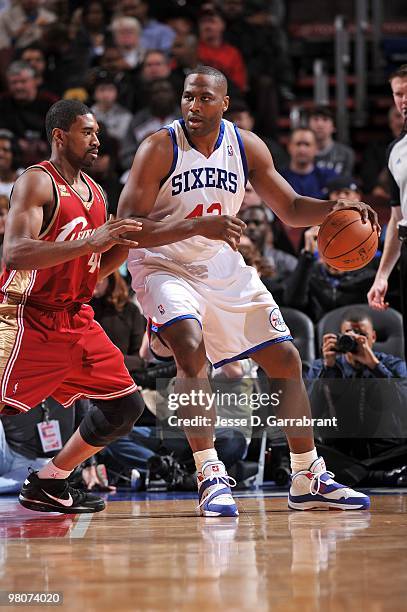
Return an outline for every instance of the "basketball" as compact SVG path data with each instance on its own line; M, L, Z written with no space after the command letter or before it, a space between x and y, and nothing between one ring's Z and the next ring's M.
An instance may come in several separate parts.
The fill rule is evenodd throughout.
M317 239L319 255L326 264L340 271L355 270L362 268L370 262L376 253L378 242L378 232L374 230L370 221L363 223L359 212L352 209L341 209L330 213L320 227Z

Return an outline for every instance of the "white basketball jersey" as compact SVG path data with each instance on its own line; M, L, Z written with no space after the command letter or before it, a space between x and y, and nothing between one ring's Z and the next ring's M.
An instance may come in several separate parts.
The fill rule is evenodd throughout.
M189 139L183 119L166 126L170 134L173 145L173 162L169 173L163 180L154 206L149 216L152 220L172 222L205 215L223 214L234 215L239 211L244 194L247 177L247 163L242 140L236 126L227 120L222 120L218 138L213 153L207 158L197 150ZM225 242L209 240L199 235L168 245L153 248L132 250L129 257L130 271L133 264L139 264L144 260L154 257L164 258L182 263L190 263L211 258L224 246Z

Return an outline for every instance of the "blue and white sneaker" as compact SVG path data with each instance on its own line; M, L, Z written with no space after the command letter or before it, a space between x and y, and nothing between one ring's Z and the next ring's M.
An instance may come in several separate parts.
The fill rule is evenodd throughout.
M353 510L368 509L370 505L370 501L369 497L360 492L354 490L333 480L334 474L326 470L324 459L320 457L311 464L310 469L297 472L292 475L292 482L289 493L288 502L289 508L294 510L331 509Z
M198 507L202 516L209 517L235 517L239 515L234 499L233 499L230 487L236 486L236 482L232 477L228 476L225 466L221 461L207 461L202 465L202 470L198 475L198 485L199 503Z

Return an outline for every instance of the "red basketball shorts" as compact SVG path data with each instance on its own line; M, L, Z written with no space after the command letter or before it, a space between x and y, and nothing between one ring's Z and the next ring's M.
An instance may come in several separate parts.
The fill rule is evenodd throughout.
M137 389L125 366L122 353L109 339L99 324L94 320L92 307L84 304L79 311L44 311L32 306L1 303L0 308L0 370L1 382L0 403L24 412L37 405L44 399L50 396L66 407L81 397L109 400L130 394Z

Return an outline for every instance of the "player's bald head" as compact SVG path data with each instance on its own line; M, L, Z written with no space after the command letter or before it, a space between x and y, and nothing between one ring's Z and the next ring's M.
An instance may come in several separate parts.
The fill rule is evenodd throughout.
M224 74L220 71L210 66L199 66L196 68L191 70L187 76L185 80L185 88L190 81L194 79L197 75L201 75L205 77L210 77L211 84L220 90L221 96L226 96L228 87L227 80Z

